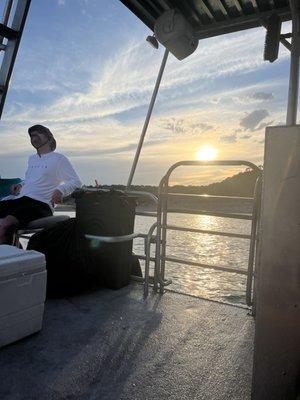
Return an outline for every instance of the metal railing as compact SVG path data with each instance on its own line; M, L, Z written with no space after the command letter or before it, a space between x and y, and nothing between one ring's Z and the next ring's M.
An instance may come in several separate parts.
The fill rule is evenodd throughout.
M118 242L140 238L144 239L144 254L135 254L139 259L145 261L144 278L136 278L144 283L144 297L148 296L150 283L153 283L154 290L163 293L164 287L173 282L169 279L165 279L165 263L170 262L206 268L218 271L226 272L243 275L247 277L246 286L246 305L251 306L253 302L252 295L252 288L258 225L260 211L261 183L262 171L255 165L246 161L224 161L211 161L207 162L193 161L185 161L179 162L170 167L167 173L162 179L160 183L158 197L148 192L133 191L127 190L127 194L142 198L146 198L155 204L157 211L137 211L135 215L154 218L157 220L150 227L147 233L136 233L127 237L117 237L113 239L98 236L99 240L109 241L113 240ZM175 208L168 207L168 200L172 197L196 199L204 197L203 195L172 193L169 192L169 179L173 171L180 166L217 166L215 165L228 166L243 166L250 167L257 175L253 198L226 196L210 196L204 195L206 199L218 198L221 199L249 200L253 201L251 214L236 212L225 212L195 209ZM179 258L166 256L167 231L170 230L220 236L248 240L250 241L248 261L248 269L231 268L226 266L211 265ZM251 229L250 234L235 233L191 228L171 225L167 223L167 213L172 213L205 215L251 221ZM150 262L154 262L154 276L150 276ZM151 256L151 244L155 244L155 257Z
M258 223L260 210L261 184L262 171L255 165L246 161L233 161L181 161L171 166L161 181L159 187L158 199L156 247L154 287L162 293L164 292L164 287L171 282L165 279L165 265L166 261L194 266L243 275L247 276L246 287L246 302L248 306L252 306L252 286ZM171 197L186 198L186 194L170 193L169 181L170 177L174 170L182 166L245 166L251 168L256 174L257 178L254 193L252 210L252 214L222 212L205 210L178 208L170 208L168 202ZM207 264L166 256L167 230L173 230L203 234L216 235L231 237L250 240L248 263L248 269L233 268ZM170 212L195 214L202 215L207 215L226 218L232 218L252 221L250 235L218 231L214 231L175 226L167 224L167 217ZM217 196L221 199L228 199L233 198L226 196ZM200 195L195 195L189 194L188 198L196 198ZM204 196L207 198L215 196Z
M156 220L150 227L147 233L143 233L139 232L128 235L118 236L85 235L87 239L110 243L116 243L133 240L139 238L144 239L144 254L136 254L137 257L145 262L144 278L135 278L144 283L144 298L148 296L150 283L153 283L154 290L163 293L165 287L173 281L165 279L165 263L170 262L177 263L220 271L244 275L247 276L246 289L246 302L248 306L252 306L252 284L257 235L257 229L259 217L261 189L261 171L253 164L243 161L228 161L208 162L185 161L174 164L169 170L162 180L159 186L159 193L158 197L151 193L147 192L131 191L129 190L125 192L132 196L149 199L154 204L158 211L136 211L136 215L155 218ZM216 198L223 199L241 199L253 201L252 214L234 213L204 210L178 208L172 208L168 207L168 201L171 197L186 198L200 198L204 196L198 195L175 193L170 193L168 184L170 176L174 169L183 165L195 166L218 165L230 166L235 165L245 165L253 169L257 174L257 179L253 198L221 196L210 196L204 195L206 199ZM190 232L197 234L211 235L250 240L248 263L248 270L201 263L175 257L166 256L167 230ZM174 213L185 213L247 220L251 220L251 230L250 234L246 234L200 229L171 225L167 223L167 216L169 212ZM39 229L25 231L21 231L18 235L19 238L24 238L28 239L31 234L39 231ZM150 277L150 262L154 262L154 275ZM151 256L151 245L155 244L155 257Z

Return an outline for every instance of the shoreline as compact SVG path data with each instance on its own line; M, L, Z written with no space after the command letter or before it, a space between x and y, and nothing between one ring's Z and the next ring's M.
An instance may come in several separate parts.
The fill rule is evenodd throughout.
M230 198L225 200L222 198L209 198L204 197L200 198L194 197L196 198L176 199L169 199L169 207L177 210L190 209L202 211L213 212L239 213L252 214L252 201L247 199L238 199ZM152 202L144 202L144 201L137 205L136 210L139 212L156 212L156 205ZM56 206L55 211L58 212L75 212L75 204L69 204L61 204Z

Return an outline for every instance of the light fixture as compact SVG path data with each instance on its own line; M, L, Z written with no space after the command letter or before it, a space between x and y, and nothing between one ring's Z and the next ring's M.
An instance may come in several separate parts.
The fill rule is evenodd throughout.
M149 35L146 39L146 40L153 48L158 49L159 45L159 44L156 38L155 39L155 35Z
M155 22L154 29L155 38L180 61L192 54L196 50L198 43L197 34L195 33L193 28L183 15L178 11L173 9L169 9L159 16Z

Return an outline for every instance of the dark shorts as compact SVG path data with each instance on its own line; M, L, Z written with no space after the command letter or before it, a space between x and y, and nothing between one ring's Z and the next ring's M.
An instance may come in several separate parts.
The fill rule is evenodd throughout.
M51 216L52 212L50 208L47 204L29 197L25 196L12 200L8 200L0 201L0 218L3 218L9 215L14 216L19 222L21 227L25 227L28 223L34 220L45 217Z

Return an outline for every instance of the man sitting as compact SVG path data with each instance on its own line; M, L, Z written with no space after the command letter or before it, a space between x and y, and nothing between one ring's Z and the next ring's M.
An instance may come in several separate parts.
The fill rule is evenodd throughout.
M62 202L63 197L69 195L77 188L81 187L81 182L70 162L65 156L59 153L55 152L56 146L56 142L51 132L47 127L40 125L34 125L28 129L31 142L37 153L29 157L27 170L19 194L12 199L9 199L0 201L0 219L2 218L0 229L0 244L9 243L11 234L20 226L25 226L32 221L43 217L52 216L54 205Z

